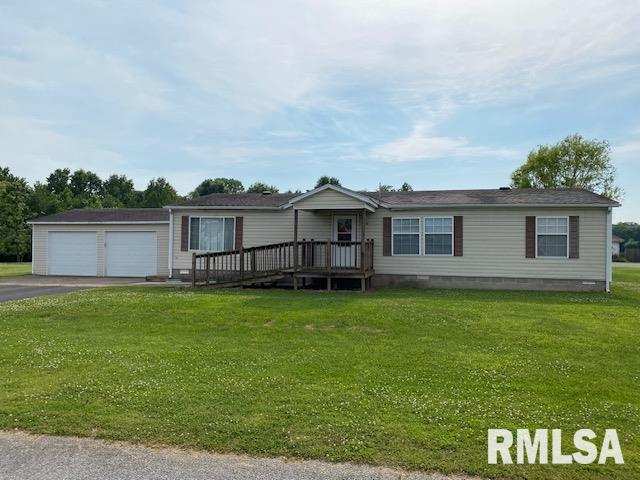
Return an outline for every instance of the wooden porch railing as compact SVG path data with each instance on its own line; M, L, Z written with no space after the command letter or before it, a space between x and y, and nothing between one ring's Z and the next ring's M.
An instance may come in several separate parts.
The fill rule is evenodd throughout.
M331 272L332 271L361 271L363 272L373 270L373 240L369 239L364 242L358 241L320 241L303 239L302 241L298 242L300 250L298 258L299 260L296 270L318 270Z
M373 271L373 239L360 242L320 241L304 239L297 243L297 256L295 242L285 242L220 252L194 252L192 256L192 285L208 285L264 278L290 272L313 272L330 275L334 272L358 272L367 273Z

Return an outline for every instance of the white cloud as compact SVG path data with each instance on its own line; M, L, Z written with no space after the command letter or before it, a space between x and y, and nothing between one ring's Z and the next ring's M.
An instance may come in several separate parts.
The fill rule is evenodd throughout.
M277 169L281 177L309 175L307 164L319 170L334 164L347 165L345 173L362 170L372 155L387 162L454 157L509 157L511 150L469 142L451 130L443 131L441 119L464 115L467 104L486 106L494 113L516 97L536 95L536 106L550 101L539 93L552 86L557 98L566 90L601 81L606 76L629 77L640 48L640 7L636 0L586 0L514 2L510 0L446 1L264 0L186 0L182 2L141 0L137 2L92 0L61 8L54 2L10 2L0 7L0 101L5 119L0 122L3 157L23 175L40 180L53 168L65 165L126 173L144 186L149 177L163 175L191 190L200 176L215 176L237 165L253 167L257 176ZM396 126L408 123L416 126L406 137L368 149L382 138L402 137ZM633 148L622 145L622 153Z
M174 17L180 51L178 58L181 71L205 91L216 92L245 108L259 110L300 103L323 88L348 83L355 85L384 85L400 105L423 101L425 96L454 97L471 103L503 98L551 85L565 85L570 73L573 87L580 79L588 81L603 71L616 72L616 64L624 62L624 56L640 51L636 29L640 16L637 1L625 0L604 3L596 1L559 3L549 0L533 2L491 1L470 2L459 0L443 2L402 1L352 2L337 0L324 2L303 1L299 2L221 2L191 1L187 9ZM609 62L606 70L601 68L603 61Z
M613 153L617 156L622 156L626 157L629 156L633 156L640 157L640 140L632 140L625 143L620 144L612 146Z
M51 28L33 28L20 24L14 24L12 41L5 49L9 54L0 55L0 82L15 88L42 89L75 97L83 97L93 102L93 108L99 104L115 102L121 108L131 111L157 112L169 109L171 105L167 98L166 85L155 77L137 66L115 49L99 49L70 35Z
M60 125L55 125L50 122L20 117L6 117L0 117L0 145L2 145L2 165L10 167L11 171L33 182L38 180L43 181L45 176L56 168L90 169L105 177L126 167L125 159L117 153L107 148L98 147L78 137L71 136L60 132Z
M516 156L517 152L509 149L470 145L466 139L433 135L433 125L423 123L415 126L413 130L408 136L375 147L370 151L373 158L387 162L398 162L441 159L452 157L506 157L510 158Z

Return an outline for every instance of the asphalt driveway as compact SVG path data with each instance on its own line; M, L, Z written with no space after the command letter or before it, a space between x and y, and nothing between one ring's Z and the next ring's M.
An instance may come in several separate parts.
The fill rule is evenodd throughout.
M42 276L24 275L25 276L4 277L0 277L0 302L49 295L56 295L84 289L116 285L139 284L145 284L144 279L137 278L89 277Z
M73 480L77 479L112 480L155 480L166 479L199 480L222 479L251 480L467 480L471 477L410 472L388 468L349 464L330 464L318 461L290 461L280 458L255 458L237 455L227 455L171 449L160 449L70 437L41 436L10 432L0 432L0 478L10 480Z
M0 285L0 302L41 296L62 294L86 288L88 287L68 286L36 286L14 285Z

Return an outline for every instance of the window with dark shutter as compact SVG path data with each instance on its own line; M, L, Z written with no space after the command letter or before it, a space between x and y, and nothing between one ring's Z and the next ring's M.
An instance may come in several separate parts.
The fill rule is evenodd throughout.
M535 250L536 250L536 216L526 216L525 237L525 254L526 258L535 258L536 256Z
M239 249L244 246L243 245L243 218L242 216L238 216L236 217L235 226L235 249Z
M181 216L181 251L189 251L189 229L190 227L189 216Z
M569 216L569 258L574 259L579 258L579 216Z
M463 256L463 216L454 216L454 256Z
M391 256L391 217L383 217L383 256Z

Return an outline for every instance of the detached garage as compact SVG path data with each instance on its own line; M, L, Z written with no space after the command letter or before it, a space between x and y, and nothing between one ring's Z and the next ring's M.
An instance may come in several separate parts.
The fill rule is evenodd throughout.
M33 274L40 275L99 276L127 277L168 276L168 246L169 214L168 210L162 209L142 208L144 209L82 209L66 211L32 220L33 232Z

